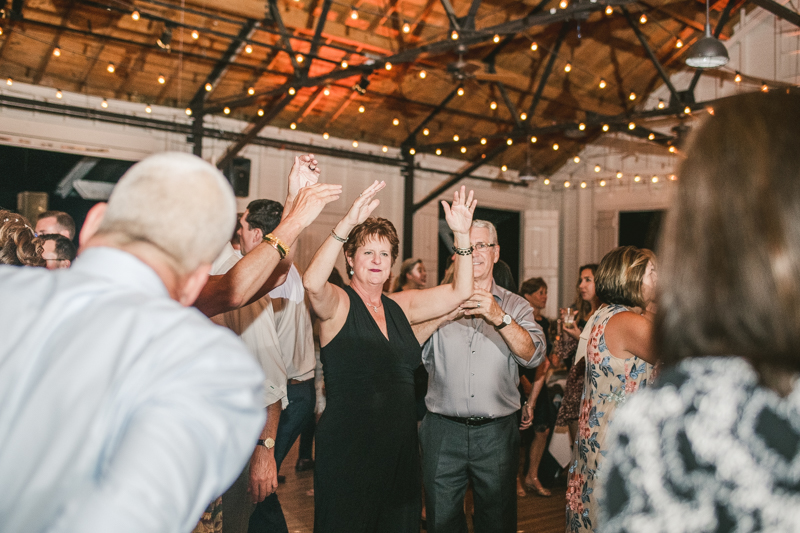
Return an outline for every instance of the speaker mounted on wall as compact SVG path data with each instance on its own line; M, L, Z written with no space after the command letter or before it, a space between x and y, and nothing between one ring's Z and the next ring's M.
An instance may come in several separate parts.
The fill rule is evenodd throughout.
M232 159L230 163L223 169L223 173L230 182L236 197L245 197L249 196L251 165L251 160L246 158L238 157Z

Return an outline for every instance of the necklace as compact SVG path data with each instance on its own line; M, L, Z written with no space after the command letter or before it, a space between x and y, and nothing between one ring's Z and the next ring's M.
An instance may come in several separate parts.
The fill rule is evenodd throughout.
M359 295L366 306L372 308L373 312L378 313L378 311L382 306L382 302L377 305L378 306L374 305L367 301L362 292L355 287L353 287Z

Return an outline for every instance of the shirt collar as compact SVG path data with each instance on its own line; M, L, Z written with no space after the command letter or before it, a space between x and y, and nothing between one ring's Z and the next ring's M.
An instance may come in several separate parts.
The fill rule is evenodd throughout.
M163 282L153 269L131 254L111 247L93 247L84 251L73 263L71 269L95 277L99 277L127 287L137 291L152 295L169 297L169 293Z
M493 279L490 291L499 304L503 301L504 293L505 289L496 284Z

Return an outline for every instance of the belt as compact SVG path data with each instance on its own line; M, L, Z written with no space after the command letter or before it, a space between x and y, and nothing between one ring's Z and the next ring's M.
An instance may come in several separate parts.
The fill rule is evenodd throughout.
M438 415L442 417L451 421L473 427L485 425L498 420L498 418L482 417L459 417L444 415Z

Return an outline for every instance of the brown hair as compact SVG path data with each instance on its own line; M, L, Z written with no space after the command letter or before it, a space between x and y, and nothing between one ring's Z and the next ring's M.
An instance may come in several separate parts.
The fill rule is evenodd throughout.
M391 252L392 266L396 260L399 253L399 239L394 225L387 219L375 217L369 217L365 221L354 228L350 233L343 247L343 251L346 258L352 258L358 248L364 245L368 239L373 237L387 240L391 247ZM347 270L348 277L352 277L349 264Z
M748 359L763 376L773 372L800 371L800 199L800 98L796 95L751 93L725 99L694 133L678 172L678 188L666 220L660 273L660 308L655 325L655 344L665 362L674 363L683 358L702 356L737 355Z
M581 275L584 270L590 270L595 278L595 295L596 293L596 277L598 265L593 263L584 265L579 268L579 277L576 286L576 298L573 307L578 310L578 314L576 318L577 321L587 321L590 317L592 306L591 301L582 300L580 293Z
M541 287L545 287L547 290L547 285L543 278L539 277L535 277L524 281L521 285L519 291L519 295L524 296L528 294L532 294L537 292Z
M601 302L608 304L616 304L631 307L645 307L645 302L642 293L642 281L649 261L655 261L655 256L650 250L642 249L632 246L623 246L615 249L605 255L601 261L595 274L595 292Z
M56 219L56 223L62 228L69 233L69 239L74 239L76 232L76 226L73 218L68 213L61 211L56 211L52 210L41 213L37 216L37 221L42 219L51 217Z
M394 280L393 287L391 292L397 292L401 290L403 285L407 282L406 276L410 273L417 264L422 262L422 259L418 258L408 258L402 262L398 277Z
M0 264L20 266L44 266L45 262L41 257L42 245L36 243L33 229L25 217L21 215L7 211L0 211Z

